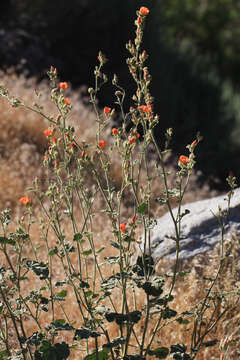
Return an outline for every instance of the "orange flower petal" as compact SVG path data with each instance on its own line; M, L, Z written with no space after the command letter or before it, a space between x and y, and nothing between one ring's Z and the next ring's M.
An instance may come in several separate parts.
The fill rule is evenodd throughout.
M149 9L148 8L143 6L143 7L140 8L139 13L143 16L145 16L149 14Z
M187 156L183 155L182 154L179 158L179 162L182 164L187 164L190 160Z
M107 146L107 142L104 140L100 140L98 143L99 148L105 148Z

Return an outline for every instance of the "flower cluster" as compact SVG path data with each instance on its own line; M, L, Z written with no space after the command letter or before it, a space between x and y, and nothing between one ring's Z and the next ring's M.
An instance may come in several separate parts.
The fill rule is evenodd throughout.
M143 112L146 113L150 113L152 110L152 105L140 105L142 106L138 106L138 110Z

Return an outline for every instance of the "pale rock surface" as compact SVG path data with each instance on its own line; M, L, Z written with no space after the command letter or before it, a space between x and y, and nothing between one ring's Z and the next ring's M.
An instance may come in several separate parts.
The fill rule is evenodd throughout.
M181 213L184 213L186 209L191 212L183 217L181 223L181 237L185 239L180 241L180 260L189 259L199 254L202 254L211 250L221 241L221 234L217 219L213 214L217 214L221 205L222 211L227 210L227 194L209 199L194 202L183 205L181 209ZM175 241L167 237L175 236L174 225L169 213L166 213L165 215L158 219L155 227L151 230L152 255L155 260L163 257L167 260L175 260ZM226 236L229 236L233 232L240 231L240 188L236 188L231 200L230 211L226 228ZM177 213L177 208L176 207L173 211L175 217Z

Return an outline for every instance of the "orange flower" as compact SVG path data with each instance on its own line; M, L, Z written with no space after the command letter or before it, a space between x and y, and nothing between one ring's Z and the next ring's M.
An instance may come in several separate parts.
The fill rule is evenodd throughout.
M59 87L60 85L60 87L64 92L68 87L68 86L67 82L60 82Z
M52 139L52 142L56 144L57 142L57 140L54 136Z
M118 129L116 128L112 128L112 133L113 135L117 135L118 133Z
M111 112L111 108L109 107L104 107L104 114L109 114Z
M128 140L129 144L135 143L133 142L136 140L135 136L132 137Z
M23 196L25 197L20 198L20 200L19 200L22 205L26 205L31 204L31 201L29 197L27 196Z
M48 160L48 156L46 155L44 155L44 160Z
M120 225L120 230L124 232L126 229L126 225L127 224L123 223L121 224Z
M99 140L98 144L99 148L103 148L102 149L106 147L107 146L107 142L104 140Z
M64 101L64 102L66 105L70 105L70 99L69 98L65 98Z
M48 137L53 135L53 130L47 129L45 131L44 129L44 134L47 138Z
M151 105L147 105L145 108L145 112L147 112L148 113L152 111L152 106Z
M148 113L152 111L152 106L150 105L140 105L142 106L138 106L138 110L141 111L145 112L143 113Z
M183 155L182 154L179 158L179 163L182 164L187 164L190 160L187 156Z
M142 106L138 106L138 110L140 111L144 111L145 105L140 105Z
M149 14L149 9L146 7L141 7L139 11L139 13L143 16L145 16Z

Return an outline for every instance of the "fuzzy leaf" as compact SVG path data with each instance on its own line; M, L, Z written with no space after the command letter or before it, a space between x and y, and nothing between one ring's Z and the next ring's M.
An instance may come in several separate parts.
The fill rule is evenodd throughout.
M110 265L113 264L118 263L120 259L120 257L118 256L114 257L114 256L110 257L104 257L104 260L110 264Z
M88 339L90 337L95 338L100 336L101 335L97 332L85 327L86 328L82 328L76 329L74 337L74 340L83 339Z
M176 311L171 309L168 307L167 307L163 310L162 315L163 319L169 319L175 316L176 316L177 312Z
M0 237L0 243L2 244L6 244L15 245L16 241L15 241L11 239L9 239L5 237Z
M82 252L82 255L85 256L90 256L88 255L92 254L92 249L88 249L88 250Z
M74 239L74 241L78 241L82 239L82 234L81 233L77 233L75 234L74 235L73 241Z
M26 263L26 267L29 269L33 270L36 275L39 276L40 280L45 280L48 276L49 275L49 271L47 265L42 262L38 263L40 262L28 260Z
M66 297L67 293L67 291L66 290L62 290L62 291L56 294L56 297L61 297L62 298Z
M57 330L74 330L74 328L70 325L67 323L66 323L64 319L59 319L52 322L51 323L51 327Z
M143 214L145 213L147 207L147 203L144 202L140 204L137 210L138 213Z

